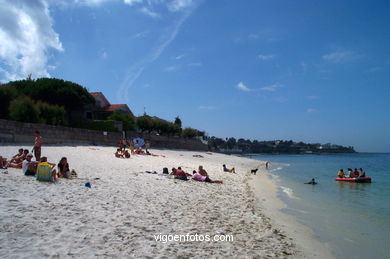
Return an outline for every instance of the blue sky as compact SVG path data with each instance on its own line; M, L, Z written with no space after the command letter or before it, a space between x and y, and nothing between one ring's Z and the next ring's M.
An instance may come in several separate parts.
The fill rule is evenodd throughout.
M280 139L320 143L333 143L353 146L359 151L390 151L390 47L390 1L316 1L206 0L202 1L182 0L13 0L0 0L0 81L5 82L26 77L30 73L35 77L50 76L76 82L93 91L102 91L112 103L127 103L135 115L142 115L145 109L147 113L172 121L179 115L184 125L204 130L211 136L266 140Z

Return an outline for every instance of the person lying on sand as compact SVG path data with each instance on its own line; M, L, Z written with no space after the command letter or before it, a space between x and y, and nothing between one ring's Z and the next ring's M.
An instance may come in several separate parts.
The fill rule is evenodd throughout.
M211 180L208 175L207 171L200 165L198 168L198 172L194 171L193 170L194 176L193 174L193 179L199 181L203 181L213 183L223 183L223 181L221 180Z
M141 147L138 147L135 152L135 154L142 155L146 154L145 153L142 149Z
M37 165L38 163L34 161L31 161L31 160L33 156L31 153L28 153L25 160L22 163L22 172L27 176L35 176L36 172Z
M227 168L225 164L223 164L223 171L225 172L236 173L235 170L235 168L234 167L230 169Z
M178 167L178 169L174 168L172 168L172 170L171 174L175 176L173 177L176 179L184 180L188 180L187 176L191 177L192 175L183 171L181 167Z
M221 180L212 180L207 176L202 175L200 172L196 172L194 169L193 174L194 172L193 177L192 179L196 181L206 182L211 183L218 183L222 184L224 182Z

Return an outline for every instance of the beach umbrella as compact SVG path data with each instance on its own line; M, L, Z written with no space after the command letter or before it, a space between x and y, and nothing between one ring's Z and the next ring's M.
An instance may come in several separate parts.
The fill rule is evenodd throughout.
M134 145L135 148L141 147L145 144L144 139L140 138L135 138L133 139Z

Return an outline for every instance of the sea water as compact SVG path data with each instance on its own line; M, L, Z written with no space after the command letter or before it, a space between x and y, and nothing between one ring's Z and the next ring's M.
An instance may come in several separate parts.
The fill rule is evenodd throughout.
M268 172L269 176L279 185L279 196L288 206L282 211L296 217L299 222L307 226L313 230L317 239L328 244L335 256L339 258L390 258L390 154L358 153L360 154L314 155L258 155L250 157L257 159L271 162ZM366 172L366 176L372 177L372 183L361 183L339 182L334 180L340 168L346 172L348 168L363 168ZM303 184L311 179L315 178L317 185Z

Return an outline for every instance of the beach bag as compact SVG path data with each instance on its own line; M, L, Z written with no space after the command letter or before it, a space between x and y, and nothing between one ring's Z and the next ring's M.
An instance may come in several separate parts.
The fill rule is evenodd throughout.
M169 174L168 168L163 168L163 174Z
M47 163L43 162L43 163L38 164L36 176L36 179L39 181L43 181L52 182L52 171L51 166Z

